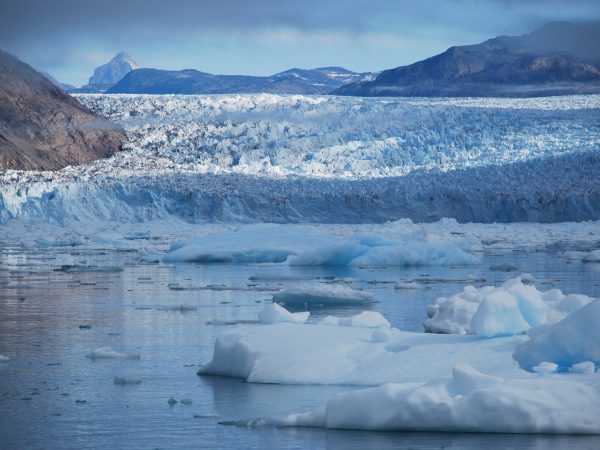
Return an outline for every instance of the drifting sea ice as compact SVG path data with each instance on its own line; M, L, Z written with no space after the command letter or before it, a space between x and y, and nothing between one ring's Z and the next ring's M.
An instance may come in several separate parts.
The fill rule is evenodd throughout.
M351 287L343 284L316 284L291 287L283 289L273 294L273 301L284 305L309 306L321 305L325 306L368 305L374 301L372 294Z
M422 323L427 333L474 334L489 337L522 333L533 327L558 321L590 302L591 298L584 295L576 294L564 295L558 288L544 292L540 291L533 286L524 284L522 276L507 281L499 287L485 286L478 289L469 285L460 293L447 298L441 297L427 309L428 318Z
M10 360L10 358L4 355L0 354L0 362L6 362Z
M451 377L434 379L421 384L403 383L393 383L373 388L354 391L340 394L329 400L325 406L308 413L291 415L278 422L279 426L312 426L334 428L378 430L516 433L600 434L600 396L596 390L580 383L555 378L510 380L481 373L467 364L457 364L453 368Z
M525 374L512 359L512 351L528 337L518 336L489 339L482 339L476 336L442 335L404 332L387 326L387 320L376 312L364 312L355 316L342 318L329 316L317 324L277 323L270 325L238 326L218 337L215 343L213 359L200 370L198 374L233 376L250 382L292 384L338 384L372 386L390 382L423 382L459 363L466 362L479 370L513 378Z
M115 350L110 347L100 347L90 352L86 357L92 360L107 359L140 359L140 355L136 353L126 353L120 352Z
M213 360L198 372L202 375L211 374L233 376L252 382L276 383L370 385L376 387L348 392L334 396L326 405L307 413L293 414L282 419L255 419L232 422L246 426L299 426L375 430L582 434L600 434L600 393L591 361L572 364L570 374L554 374L559 366L547 357L556 342L541 341L544 361L535 366L536 375L520 370L512 359L512 351L526 348L546 331L555 329L564 340L559 347L598 351L599 311L594 310L600 303L596 300L557 324L537 328L538 333L525 343L526 336L485 338L470 336L409 333L386 327L373 330L356 326L329 326L360 317L344 318L328 317L317 325L284 323L255 327L240 327L219 337L215 344ZM452 377L437 377L451 370ZM574 327L583 330L578 337ZM582 341L592 342L587 348Z
M344 237L325 233L310 232L299 228L279 225L262 224L243 227L235 231L205 238L173 243L169 251L162 260L166 262L192 262L213 263L217 262L238 263L286 263L292 266L400 266L461 265L477 264L478 260L474 255L452 242L429 242L426 235L411 229L393 237L374 234L352 234Z

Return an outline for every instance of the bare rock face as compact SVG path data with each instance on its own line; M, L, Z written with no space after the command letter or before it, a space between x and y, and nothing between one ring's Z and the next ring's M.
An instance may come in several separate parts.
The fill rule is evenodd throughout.
M0 50L0 170L16 169L27 170L55 170L65 166L85 163L101 158L109 156L118 151L125 136L121 129L107 120L97 116L88 110L33 68L7 53Z

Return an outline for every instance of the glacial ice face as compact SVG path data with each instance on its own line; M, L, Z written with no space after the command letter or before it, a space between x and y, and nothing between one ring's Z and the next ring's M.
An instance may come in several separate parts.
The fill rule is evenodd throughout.
M450 216L462 222L576 221L600 218L600 120L600 95L533 99L379 99L262 95L188 96L82 95L77 98L87 106L123 125L130 139L125 150L111 158L55 172L5 172L0 175L0 223L19 218L61 223L66 218L78 220L143 221L174 216L192 222L215 221L244 222L382 222L404 218L427 222Z

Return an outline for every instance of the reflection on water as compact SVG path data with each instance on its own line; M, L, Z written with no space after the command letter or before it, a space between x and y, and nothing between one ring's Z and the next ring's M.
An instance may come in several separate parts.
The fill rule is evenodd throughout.
M0 353L12 359L0 365L0 447L7 448L342 448L354 449L413 448L478 449L482 448L565 449L600 448L600 438L593 437L364 432L312 429L241 428L217 424L221 421L260 417L279 417L288 413L312 409L334 394L351 388L336 386L288 386L251 384L232 379L196 376L199 365L210 360L215 338L236 323L252 321L273 290L303 283L348 282L352 287L369 290L379 302L371 306L384 314L393 325L406 330L421 331L420 321L425 318L425 306L440 296L460 291L469 279L477 285L498 283L523 272L534 273L540 289L560 288L564 291L600 296L599 265L569 262L557 253L505 253L485 256L479 267L435 268L306 268L183 264L178 266L135 265L128 255L87 251L4 249L0 254ZM140 353L141 359L91 360L85 357L91 350L106 346L125 353ZM328 314L349 315L364 309L348 308L314 308L311 321ZM115 378L142 380L140 384L114 383ZM61 267L74 262L83 269ZM396 282L412 288L394 289ZM168 400L172 397L179 402L169 406ZM192 404L182 404L181 399L190 399Z

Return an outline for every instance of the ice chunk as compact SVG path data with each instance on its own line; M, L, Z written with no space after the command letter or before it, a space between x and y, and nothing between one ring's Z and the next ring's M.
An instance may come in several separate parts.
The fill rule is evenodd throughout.
M273 301L287 305L317 305L336 306L357 304L362 305L369 304L374 301L373 297L370 293L355 289L344 284L317 284L313 285L304 285L287 288L273 294Z
M6 362L10 360L10 358L4 355L0 354L0 362Z
M558 368L558 365L553 363L547 362L543 362L532 368L533 372L543 375L551 374L556 372Z
M110 347L100 347L90 352L86 357L93 360L100 359L116 359L120 358L125 359L139 359L140 355L136 353L126 353L120 352L115 350Z
M585 262L600 262L600 249L589 252L584 257L583 255L582 261Z
M264 306L262 310L258 314L259 321L264 324L270 324L284 322L304 323L308 318L311 312L303 312L291 313L281 306L276 303L271 303Z
M432 380L421 384L386 384L378 387L342 393L329 400L326 405L308 413L291 415L281 420L279 426L312 426L332 428L373 430L517 433L600 434L600 394L591 387L569 381L545 378L516 380L507 380L483 374L463 363L454 367L452 377Z
M539 330L534 330L529 340L520 345L514 352L513 357L523 369L530 371L536 366L543 362L552 362L564 369L571 367L575 364L590 361L596 364L600 364L600 300L595 300L570 315L558 323L546 326Z
M584 374L588 375L596 373L595 372L595 365L593 362L589 361L573 364L569 370L572 373Z
M435 304L428 306L427 311L428 318L423 323L426 333L475 334L489 337L518 334L546 323L554 323L593 300L587 296L575 294L565 295L558 289L542 292L536 289L534 285L525 284L522 276L508 280L499 287L485 286L478 289L469 285L460 293L447 298L443 297L436 300Z

